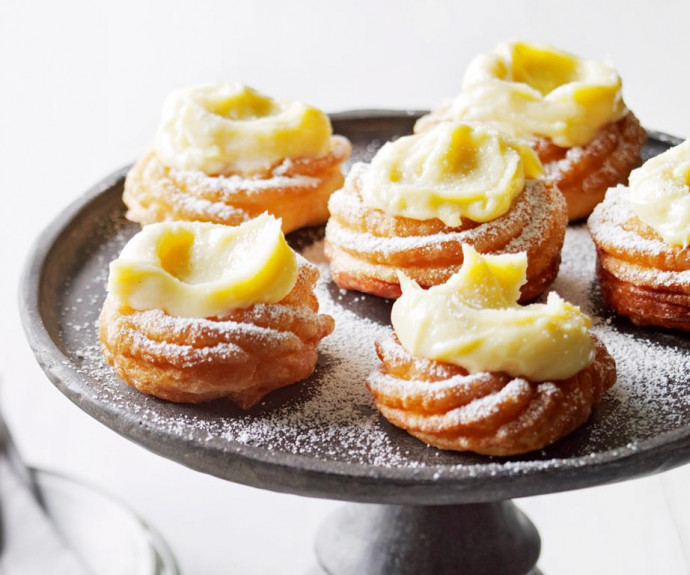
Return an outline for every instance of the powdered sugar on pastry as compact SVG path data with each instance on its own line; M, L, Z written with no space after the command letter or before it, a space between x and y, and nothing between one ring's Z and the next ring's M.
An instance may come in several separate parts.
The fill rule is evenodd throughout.
M56 320L57 335L67 355L64 369L76 369L82 378L84 391L95 401L151 433L160 434L218 452L226 450L250 455L261 454L278 462L296 454L305 466L337 468L351 474L385 477L397 476L402 468L421 480L438 481L455 478L500 475L518 476L550 469L572 469L588 466L591 461L608 461L627 457L647 448L660 433L678 433L690 418L690 382L687 369L688 353L686 341L670 333L638 330L611 315L604 306L594 277L595 251L584 225L568 227L560 270L552 288L593 317L595 334L604 342L618 363L618 383L605 396L595 419L566 443L516 459L497 460L480 456L434 450L386 424L373 409L371 396L360 382L374 367L376 356L371 343L391 330L384 320L389 304L382 299L359 293L346 293L330 283L321 240L314 234L301 252L319 267L322 275L316 289L322 308L336 318L336 331L323 341L316 373L308 380L285 392L279 391L254 408L250 417L222 401L210 409L168 404L164 411L161 402L145 397L126 386L103 360L97 345L95 322L103 301L107 264L139 226L127 223L119 212L98 219L83 264L76 273L70 273ZM378 144L366 142L356 146L355 155L361 159L370 158Z

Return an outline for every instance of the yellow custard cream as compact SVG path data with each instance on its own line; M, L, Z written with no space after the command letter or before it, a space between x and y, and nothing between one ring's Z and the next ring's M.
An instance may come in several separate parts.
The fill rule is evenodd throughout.
M622 80L611 66L603 62L582 59L550 47L535 45L524 42L514 42L499 45L493 52L478 56L470 65L464 77L463 91L452 104L451 115L454 119L488 122L514 136L528 138L537 136L547 138L562 147L583 146L590 142L598 130L607 123L619 120L627 111L622 98Z
M146 226L126 244L119 257L110 264L108 291L122 303L136 310L160 309L173 316L201 318L219 316L233 309L247 307L256 303L274 303L284 298L295 285L298 273L296 255L288 245L282 233L280 220L265 214L236 227L196 222L166 222Z
M540 160L528 145L487 127L449 121L421 134L403 137L382 147L372 161L361 180L361 194L363 203L392 215L419 220L438 218L451 227L460 226L463 217L478 222L488 222L508 212L513 201L524 189L525 179L538 177L543 171Z
M330 149L331 126L328 118L322 111L298 101L279 102L259 93L253 89L237 83L198 86L173 92L165 101L156 140L156 153L165 165L178 169L200 171L210 175L264 170L287 158L316 157L326 154Z
M629 191L628 198L635 214L645 223L654 229L667 244L684 248L690 245L690 139L649 160L641 167L632 172L629 179Z
M469 246L463 245L463 267L444 284L424 290L413 281L401 274L402 295L393 306L391 320L401 344L412 355L459 365L471 373L486 372L502 372L534 381L559 380L569 378L590 364L594 358L594 345L589 332L591 320L576 307L564 301L555 293L549 294L546 304L518 305L519 291L526 278L527 259L524 253L504 255L482 256Z

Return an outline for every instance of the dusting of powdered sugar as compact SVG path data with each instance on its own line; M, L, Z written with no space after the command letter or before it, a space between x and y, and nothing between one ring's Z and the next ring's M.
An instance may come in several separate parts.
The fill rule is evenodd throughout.
M336 330L321 343L319 352L321 357L316 377L317 381L304 401L235 425L228 425L223 432L224 437L233 440L239 437L253 445L270 445L275 449L321 457L337 457L345 453L359 461L377 465L384 465L397 455L396 448L379 424L379 418L363 382L375 365L376 359L372 341L383 337L389 329L362 317L338 305L338 297L331 297L328 267L323 251L323 241L319 241L302 250L304 257L318 267L321 275L315 290L320 302L320 312L336 317ZM321 447L333 444L323 452ZM321 446L312 451L314 445Z
M637 218L626 198L629 189L623 186L619 186L608 190L604 201L595 208L589 220L589 227L599 243L605 246L614 246L631 253L634 257L638 255L657 256L668 251L668 246L659 237L644 237L632 230L626 229L626 223Z
M548 231L553 210L549 203L554 197L556 201L563 201L560 195L555 196L543 186L533 181L527 181L527 187L511 211L496 219L479 226L462 231L442 232L426 235L414 235L394 237L376 235L351 228L334 218L329 223L328 237L331 243L355 252L365 254L376 253L386 257L398 255L409 250L425 250L430 253L437 251L450 242L473 244L486 238L499 238L505 234L505 229L513 227L515 222L527 222L520 231L504 248L505 253L513 253L525 250ZM362 184L352 183L352 189L343 188L333 194L332 201L346 221L355 219L367 210L363 200L354 190ZM359 178L363 171L363 164L358 164L352 168L358 172L350 178Z
M320 312L336 317L336 330L321 343L319 350L320 359L315 373L304 388L301 399L273 406L270 399L247 414L228 404L228 417L209 419L203 417L204 407L183 406L175 416L161 413L159 401L145 397L124 385L102 359L97 339L96 321L107 280L107 273L99 271L81 288L101 294L101 299L93 304L88 318L78 325L74 321L73 316L84 311L77 306L67 305L62 311L65 340L77 338L82 342L74 353L73 360L82 374L90 380L99 399L134 414L147 423L186 435L203 434L208 441L237 442L271 450L323 458L339 458L345 454L357 461L374 465L389 465L399 459L398 449L384 429L363 382L375 365L376 357L372 342L383 337L389 329L339 306L340 291L332 297L327 263L323 251L323 241L318 241L303 249L303 255L318 267L321 275L315 290L321 304ZM123 245L131 228L112 233L114 243ZM107 269L107 261L100 255L95 255L103 271ZM180 330L188 326L186 320L175 320Z
M192 442L197 448L232 453L252 448L270 456L299 455L307 460L352 465L371 473L405 469L416 475L428 472L434 479L459 476L521 475L536 470L587 465L593 457L627 455L657 436L683 428L690 419L690 351L687 338L664 330L640 329L610 313L604 305L595 278L596 254L585 225L571 226L567 231L560 272L551 289L583 309L592 319L594 333L604 342L618 365L618 382L606 395L585 426L547 449L508 459L447 452L431 448L391 425L378 415L363 382L377 363L373 342L390 334L390 302L368 295L340 290L331 281L323 250L323 230L298 232L300 252L320 269L321 278L316 287L322 313L330 313L336 320L335 332L321 342L316 372L308 380L271 394L247 413L224 401L198 406L173 404L143 395L126 385L103 360L98 342L97 321L105 296L109 261L115 258L129 238L140 228L124 219L124 209L119 205L105 206L100 214L89 214L93 222L77 253L64 253L63 261L73 262L63 270L64 284L58 291L56 341L64 354L64 367L79 372L79 388L72 390L109 413L148 428L154 436L173 436ZM353 138L353 154L348 163L369 160L383 142ZM232 191L235 182L224 182Z
M96 321L105 292L108 262L137 228L114 221L109 229L98 232L108 238L87 259L87 266L72 276L71 284L66 286L60 326L70 365L76 365L97 401L136 418L146 425L217 447L226 444L253 446L275 453L302 455L308 458L394 469L408 468L418 471L431 465L437 478L460 471L472 476L476 465L502 473L525 473L531 469L557 467L576 456L583 459L600 450L635 450L640 442L683 425L690 415L687 346L677 345L682 339L667 333L647 333L611 316L603 305L593 278L596 254L584 225L568 228L560 272L551 288L592 316L594 332L602 340L618 363L618 380L593 415L592 422L568 438L540 452L508 460L440 451L429 447L388 424L379 416L363 383L377 364L373 341L385 340L391 329L386 320L391 304L373 296L340 290L331 283L320 232L313 235L300 250L304 257L317 266L322 276L315 289L322 309L336 319L336 330L319 345L319 361L315 374L289 391L277 391L248 413L222 402L205 406L174 405L145 396L126 386L103 360L97 342ZM373 320L371 308L382 307Z
M229 199L234 195L240 193L247 195L260 193L270 189L293 188L316 188L320 183L320 179L299 174L289 176L283 175L290 166L284 163L275 169L270 178L261 177L249 178L237 175L225 176L221 175L211 177L202 172L170 169L170 175L173 180L182 184L185 189L202 189L220 194Z
M544 179L547 181L554 182L562 178L562 174L572 171L573 167L580 162L584 154L584 148L575 146L568 149L564 158L544 164Z
M614 435L616 429L624 429L632 441L650 437L660 430L671 430L688 421L689 399L683 387L690 383L690 351L686 337L663 331L635 328L625 320L617 317L604 307L598 283L593 280L596 263L596 251L585 224L568 228L560 272L551 288L565 299L580 306L592 319L592 331L606 346L609 352L616 361L618 377L616 385L605 396L607 419L604 425L590 427L591 436L596 439L599 434L604 441Z

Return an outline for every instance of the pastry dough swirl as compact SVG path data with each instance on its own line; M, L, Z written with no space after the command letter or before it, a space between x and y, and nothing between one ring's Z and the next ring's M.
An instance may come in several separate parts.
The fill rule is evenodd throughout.
M274 304L256 304L247 308L233 310L221 317L199 318L180 318L171 316L159 310L137 311L123 305L110 294L106 299L99 321L99 334L105 358L125 381L140 391L171 401L196 403L227 397L246 410L271 391L305 379L313 372L317 359L317 344L334 330L334 321L331 316L318 314L318 301L312 290L319 275L318 269L298 255L299 272L296 284L286 297Z
M288 159L262 173L210 176L198 171L188 171L167 167L153 151L141 158L127 175L123 199L128 208L127 218L143 225L156 222L182 220L211 222L229 225L237 225L266 212L282 219L282 229L286 233L302 227L323 223L329 218L327 203L331 193L342 185L344 179L340 167L350 154L351 146L347 139L339 136L332 136L330 153L317 158Z
M667 244L653 228L641 221L632 209L627 188L620 186L608 191L605 200L595 208L587 223L597 250L598 262L597 270L605 300L618 314L629 317L636 325L653 325L690 332L690 246L684 248Z
M154 149L140 159L126 176L123 200L128 208L126 218L144 225L156 222L181 220L211 222L234 226L266 212L282 219L283 231L287 233L302 227L324 223L328 218L327 202L331 193L342 185L343 179L340 166L349 156L352 147L346 138L333 136L329 118L322 111L298 102L278 102L238 83L200 86L174 92L166 101Z
M358 163L353 166L343 188L334 193L329 203L331 214L326 230L325 252L329 260L333 279L341 288L358 290L386 297L399 297L401 292L397 273L401 271L424 288L444 282L460 268L463 261L462 244L470 244L481 254L496 254L526 252L528 260L527 281L521 289L521 302L529 301L543 292L557 275L567 222L565 201L557 188L534 180L527 180L524 191L516 198L509 212L483 225L464 219L459 227L448 227L439 219L416 220L388 215L384 211L366 206L361 198L361 180L368 168L367 164Z
M461 367L446 363L413 357L400 344L393 334L375 345L381 364L368 378L366 384L373 396L376 407L387 420L428 444L443 449L501 456L513 455L540 449L568 434L585 422L605 391L616 382L615 362L602 344L593 337L596 358L589 366L566 380L536 382L499 373L482 372L470 375Z
M628 174L641 163L641 151L647 138L646 132L632 112L628 112L621 120L608 124L601 128L589 143L583 147L561 148L544 139L538 139L533 144L545 168L545 180L558 187L565 197L568 207L568 214L570 221L586 217L602 199L609 188L627 182Z

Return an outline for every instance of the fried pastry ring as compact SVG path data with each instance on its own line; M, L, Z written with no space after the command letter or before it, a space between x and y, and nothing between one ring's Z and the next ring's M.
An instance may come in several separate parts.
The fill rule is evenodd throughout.
M342 136L331 136L331 152L321 157L288 159L266 171L247 174L235 173L208 175L200 171L183 170L167 167L159 158L155 151L151 151L136 163L126 177L123 200L128 208L126 217L143 225L156 222L181 220L210 222L228 225L237 225L265 212L281 218L283 232L287 233L302 227L324 223L328 218L328 199L333 191L342 186L343 178L340 166L351 154L350 142Z
M618 314L629 317L636 325L653 325L690 332L690 247L683 248L665 243L653 228L644 223L634 214L625 198L627 189L620 187L609 190L604 201L594 211L588 221L589 229L596 247L598 258L597 271L606 303Z
M197 403L227 397L244 409L249 409L271 391L307 378L316 367L318 342L334 330L334 320L330 315L318 315L318 302L313 290L319 274L314 266L298 256L298 280L288 295L276 304L256 304L247 308L234 310L221 317L204 318L183 318L171 316L160 310L137 311L121 304L111 295L107 296L99 321L99 335L106 360L127 383L142 392L175 402Z
M641 151L647 138L647 134L633 113L629 111L620 120L606 124L586 146L581 147L563 148L544 138L536 138L530 142L542 163L545 170L544 180L558 187L565 197L568 208L568 219L572 221L588 216L596 205L602 201L607 189L618 184L625 184L631 171L641 164ZM448 103L444 103L430 114L421 118L415 126L415 133L424 132L439 123L453 119L450 115L452 106Z
M471 245L480 253L493 254L528 252L527 282L521 289L521 302L529 301L542 293L557 276L567 220L565 200L556 187L534 180L528 180L524 189L507 213L492 221L480 224L465 219L460 227L450 228L437 219L419 220L389 215L381 210L364 205L360 192L361 178L367 168L367 164L355 164L343 187L332 195L329 204L331 216L326 229L325 252L329 260L333 280L340 288L357 290L384 297L398 298L401 293L397 272L401 271L424 288L444 282L460 268L463 260L462 243Z
M566 198L569 220L576 220L588 216L596 205L602 201L608 188L627 182L630 172L641 163L641 150L647 138L646 133L633 113L629 111L621 120L604 125L585 147L561 148L547 140L539 139L533 145L545 168L545 179L558 187Z
M585 422L605 391L616 382L615 362L602 343L593 336L596 352L593 363L568 379L555 382L534 382L500 373L484 373L470 374L462 368L452 364L415 357L408 353L392 333L387 338L375 344L381 364L367 379L366 386L373 395L376 408L387 420L428 444L445 450L470 451L482 454L503 456L519 454L543 448L571 432Z

